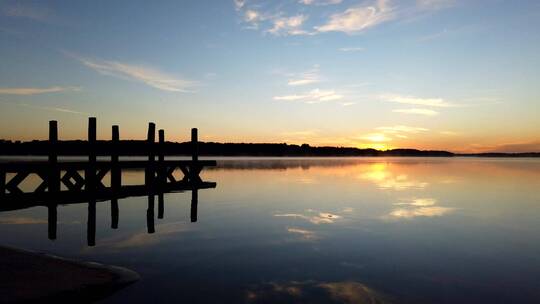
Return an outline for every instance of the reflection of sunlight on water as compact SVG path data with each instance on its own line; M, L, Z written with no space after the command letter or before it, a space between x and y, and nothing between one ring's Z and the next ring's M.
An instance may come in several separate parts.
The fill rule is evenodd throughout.
M393 204L399 206L404 206L399 208L391 210L389 214L384 218L397 218L395 219L403 218L426 217L443 216L450 212L454 211L454 208L444 207L440 206L436 206L437 200L430 198L419 198L413 199L408 202L399 203Z
M362 179L371 181L377 184L379 188L383 189L404 190L414 188L418 189L422 189L429 185L428 183L410 179L407 174L403 174L395 175L395 173L390 171L388 164L380 163L376 163L368 166L366 171L361 173L358 177Z

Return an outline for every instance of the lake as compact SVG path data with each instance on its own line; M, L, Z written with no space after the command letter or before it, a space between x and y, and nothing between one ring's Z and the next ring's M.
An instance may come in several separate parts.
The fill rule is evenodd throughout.
M119 229L111 229L111 206L109 201L97 203L96 245L87 247L87 222L88 204L65 205L58 208L57 240L47 239L47 208L40 207L0 213L0 244L51 253L66 257L122 266L138 272L143 279L102 301L108 303L184 302L189 303L540 303L540 159L457 158L219 158L217 167L203 170L202 179L218 183L216 188L198 190L198 204L193 208L191 192L164 194L163 218L157 218L158 210L149 213L148 197L133 197L119 200ZM144 171L130 171L123 174L123 180L135 183L144 181ZM154 223L155 233L148 233L148 214Z

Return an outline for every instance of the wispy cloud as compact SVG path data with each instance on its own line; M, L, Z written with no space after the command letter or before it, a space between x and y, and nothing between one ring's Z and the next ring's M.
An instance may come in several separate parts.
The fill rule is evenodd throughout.
M358 52L363 51L366 49L362 47L342 47L344 48L339 48L340 51L345 52Z
M448 102L441 98L423 98L412 96L401 95L395 94L384 94L379 97L385 101L399 103L404 104L417 105L433 107L452 107L457 106L453 104Z
M421 9L434 10L451 7L455 5L456 5L456 0L417 0L416 2L417 6Z
M363 5L349 8L343 12L331 15L329 21L323 25L314 28L319 32L330 32L335 31L350 34L358 33L382 23L390 20L395 17L392 7L389 6L387 0L377 0L369 5Z
M101 74L112 76L119 78L141 82L147 85L160 90L174 92L190 92L194 87L198 85L198 82L181 78L176 76L171 75L151 67L124 63L116 61L111 61L73 56L83 64Z
M20 0L16 4L10 5L5 7L2 11L3 15L10 17L25 18L33 20L42 22L49 21L52 15L51 11L45 8L41 7L27 5L27 3L23 4Z
M409 114L413 114L429 116L435 116L439 114L438 112L430 109L418 108L413 108L409 109L394 109L393 112L400 113Z
M320 82L319 67L320 66L316 65L313 68L297 75L293 75L293 77L289 79L287 84L290 86L298 86L316 83Z
M11 95L35 95L48 93L52 93L68 91L78 91L82 88L78 87L70 87L54 86L52 87L41 88L29 87L16 87L0 88L0 94Z
M89 113L77 111L75 110L59 107L40 106L26 103L22 103L8 102L0 101L0 103L9 104L7 105L12 105L29 108L42 110L51 111L81 115L89 115Z
M333 5L338 4L342 2L342 0L299 0L299 3L306 5L313 5L318 6Z
M234 3L236 10L239 10L243 8L245 4L245 0L234 0Z
M298 95L298 94L280 96L276 96L272 99L280 101L299 101L304 102L309 104L340 100L344 98L344 96L340 94L333 90L325 90L315 89L306 93Z
M376 130L382 131L382 132L394 134L401 133L414 133L412 134L429 131L427 130L429 129L418 127L414 127L401 125L398 125L394 126L385 126L376 128Z
M266 31L271 34L279 36L280 35L301 35L308 34L308 32L302 29L302 26L308 17L305 15L300 14L295 16L287 17L282 17L272 18L271 23L272 21L273 27Z

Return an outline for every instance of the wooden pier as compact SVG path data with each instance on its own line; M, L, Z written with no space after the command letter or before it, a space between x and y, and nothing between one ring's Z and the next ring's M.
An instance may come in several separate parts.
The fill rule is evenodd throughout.
M202 188L211 187L215 184L202 181L199 174L204 167L215 166L217 162L209 160L205 161L198 159L198 148L197 129L192 129L191 133L192 155L191 160L165 160L165 152L162 148L165 142L165 135L164 130L159 130L159 142L155 143L155 123L149 123L148 129L146 150L148 159L137 161L119 161L120 155L118 151L125 151L120 147L119 126L112 126L112 144L111 149L108 153L110 160L98 161L95 148L96 138L96 118L90 117L88 128L87 154L82 156L88 157L88 161L69 161L59 162L58 157L65 155L74 155L66 151L59 151L58 146L58 127L56 121L49 121L49 136L48 161L20 161L0 163L0 211L13 203L17 204L32 203L45 203L51 201L58 203L64 203L75 202L92 197L107 199L117 196L123 197L144 192L158 191L182 191L194 188ZM122 185L122 171L128 169L145 169L145 185ZM41 182L33 191L25 192L18 186L32 173L40 177ZM183 178L177 181L172 172L178 169L183 173ZM110 185L105 186L102 179L110 173ZM9 175L13 175L10 179L6 180Z
M163 218L164 210L163 193L188 191L192 191L191 214L191 222L197 221L198 189L216 188L216 183L202 181L200 173L204 167L215 166L217 161L209 160L198 160L198 139L197 129L191 129L191 141L192 151L191 160L165 160L166 153L163 148L165 141L165 130L158 130L158 143L155 142L155 124L149 122L145 153L147 160L120 160L121 145L118 126L112 126L112 142L111 149L105 153L111 160L98 160L95 147L96 141L96 118L90 117L88 127L88 141L83 143L87 146L86 153L77 155L87 157L87 161L59 161L59 156L73 155L72 151L63 151L58 148L58 125L56 121L49 121L48 159L44 161L16 161L0 163L0 212L28 208L36 206L45 206L48 210L48 235L50 239L56 239L57 214L57 205L88 203L87 237L89 246L95 246L96 202L111 200L111 228L117 229L119 213L118 199L134 196L148 196L147 224L149 233L154 233L154 198L158 195L158 218ZM144 185L122 185L122 173L126 170L144 170ZM36 188L31 191L24 191L19 185L33 173L41 179ZM183 179L177 180L173 174L177 169L183 173ZM111 182L106 186L103 180L109 173ZM100 150L100 157L104 155Z

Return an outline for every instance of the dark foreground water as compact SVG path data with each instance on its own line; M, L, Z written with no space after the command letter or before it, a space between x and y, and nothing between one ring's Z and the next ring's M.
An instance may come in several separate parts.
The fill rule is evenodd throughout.
M155 234L147 233L148 198L144 196L119 200L119 229L111 229L110 201L97 203L96 247L87 247L87 203L58 207L58 238L54 242L47 239L47 209L43 207L0 213L0 244L53 253L68 257L124 266L140 273L142 280L106 299L103 303L140 303L157 302L192 303L540 303L540 159L391 158L297 159L218 159L218 168L203 171L203 179L217 182L217 189L200 190L198 194L197 222L191 222L191 192L165 194L164 219L158 219L155 211ZM143 182L143 172L135 171L124 175L124 181Z

